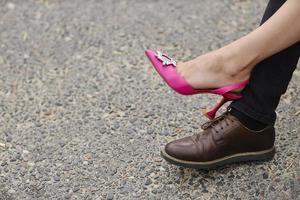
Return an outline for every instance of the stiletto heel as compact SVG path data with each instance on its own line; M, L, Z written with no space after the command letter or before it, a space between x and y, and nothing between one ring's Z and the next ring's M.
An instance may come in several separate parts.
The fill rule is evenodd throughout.
M220 103L212 110L205 115L209 118L213 120L217 111L222 105L228 101L238 99L242 97L232 91L240 91L248 84L248 80L233 84L224 86L219 88L209 89L196 89L189 85L181 75L177 72L176 67L176 61L172 58L167 55L160 52L159 51L155 52L151 50L146 50L145 52L147 56L153 65L156 70L166 83L174 90L179 93L183 95L190 95L202 93L207 93L216 94L220 95L224 97Z
M223 96L221 101L211 110L205 113L204 112L204 117L205 115L208 119L212 120L214 119L217 112L222 106L222 104L223 106L226 102L231 101L233 100L225 96Z

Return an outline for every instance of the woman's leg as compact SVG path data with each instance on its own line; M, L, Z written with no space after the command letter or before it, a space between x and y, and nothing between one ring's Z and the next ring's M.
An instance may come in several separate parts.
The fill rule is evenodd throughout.
M300 43L298 43L282 51L259 63L252 72L250 82L243 92L243 99L234 102L229 106L233 108L233 114L248 127L252 129L260 129L259 123L255 123L254 119L264 124L269 125L274 123L276 119L275 109L277 108L281 95L285 93L300 56ZM266 22L280 7L284 4L285 0L271 0L268 5L262 20L262 24ZM284 32L289 32L293 30L293 26L292 26ZM274 39L274 43L278 42ZM285 38L285 35L281 36Z
M178 64L178 70L188 83L195 88L213 88L249 79L251 71L256 65L258 63L270 56L300 41L300 5L299 0L289 0L285 1L281 0L270 1L269 6L280 5L276 13L271 17L261 26L249 34L234 42L222 48L199 57L189 62Z

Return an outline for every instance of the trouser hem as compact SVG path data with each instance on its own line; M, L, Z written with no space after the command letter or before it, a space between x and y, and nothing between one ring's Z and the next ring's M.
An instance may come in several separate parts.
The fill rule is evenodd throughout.
M258 121L268 125L274 125L276 120L276 114L275 111L273 116L272 116L260 113L256 111L252 108L251 108L247 105L243 103L238 101L234 101L228 106L235 109L252 118Z

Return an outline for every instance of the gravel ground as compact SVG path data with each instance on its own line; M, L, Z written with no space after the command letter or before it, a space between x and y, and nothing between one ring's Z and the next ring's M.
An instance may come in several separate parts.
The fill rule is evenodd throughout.
M299 95L300 69L296 70L291 84L278 109L276 156L272 161L265 163L236 164L222 169L207 171L185 169L169 165L160 158L159 151L160 145L171 140L199 132L201 123L205 122L205 118L201 115L201 109L214 103L218 97L210 95L203 95L184 97L174 93L163 83L144 56L143 50L149 47L164 50L175 57L186 60L202 53L219 47L249 32L257 26L266 4L266 0L188 0L146 0L142 1L126 0L25 0L0 0L0 192L0 199L22 199L177 199L220 200L227 199L268 199L272 200L299 199L300 194L299 141L300 100Z

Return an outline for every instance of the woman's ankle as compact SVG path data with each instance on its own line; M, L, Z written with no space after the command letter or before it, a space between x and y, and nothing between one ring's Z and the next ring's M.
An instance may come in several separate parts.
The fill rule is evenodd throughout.
M223 61L225 66L224 66L228 74L235 76L242 73L248 73L250 74L252 70L259 61L259 56L258 52L254 51L251 51L243 46L242 42L236 41L222 48L217 50L218 55L219 54Z
M213 52L220 68L216 69L223 74L224 74L224 78L226 78L229 80L234 80L235 82L242 81L249 79L250 75L251 72L253 68L253 63L252 65L251 61L246 61L251 59L250 58L246 59L241 59L244 57L240 55L229 49L222 48Z

